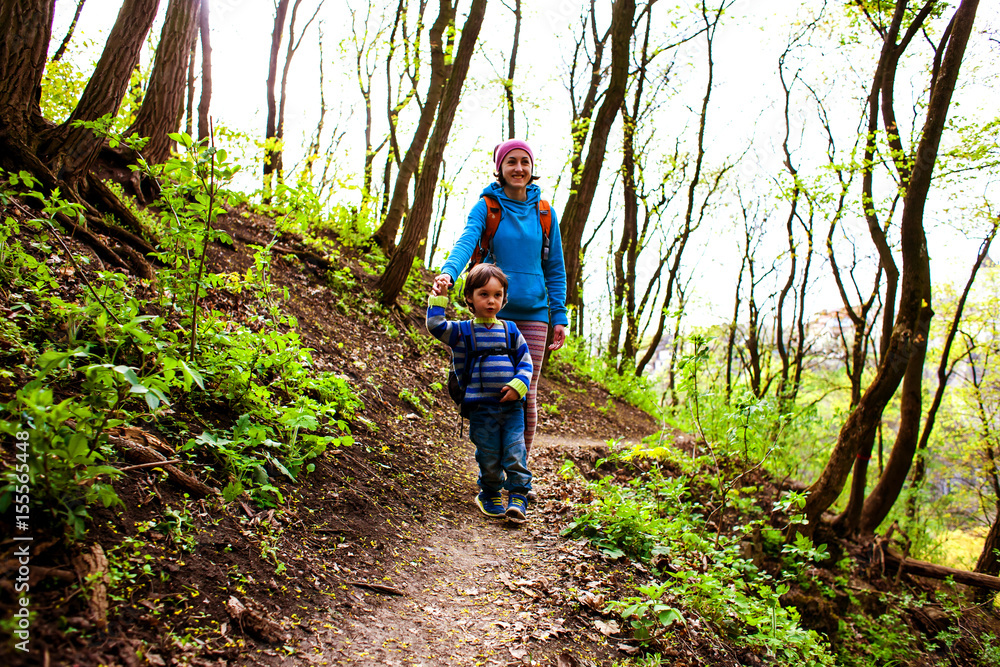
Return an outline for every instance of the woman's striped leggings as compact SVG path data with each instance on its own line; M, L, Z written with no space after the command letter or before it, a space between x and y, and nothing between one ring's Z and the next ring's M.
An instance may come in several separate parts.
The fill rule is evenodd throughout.
M514 321L525 339L531 355L533 366L533 371L530 388L526 397L525 414L525 425L524 436L526 449L530 452L537 423L537 406L536 401L538 381L540 377L549 328L547 323L535 321Z

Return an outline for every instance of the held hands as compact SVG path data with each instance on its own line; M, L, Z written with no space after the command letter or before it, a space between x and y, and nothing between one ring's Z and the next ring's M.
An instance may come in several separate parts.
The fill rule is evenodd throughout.
M520 399L520 394L511 386L508 385L503 387L500 402L508 402Z
M446 295L452 284L452 278L447 274L440 274L434 278L434 280L432 284L431 293L436 296Z

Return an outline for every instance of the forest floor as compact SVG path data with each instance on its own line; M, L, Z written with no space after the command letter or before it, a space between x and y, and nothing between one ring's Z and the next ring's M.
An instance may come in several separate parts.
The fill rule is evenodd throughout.
M275 258L271 274L276 288L290 290L283 307L297 317L299 330L318 370L337 370L353 382L366 406L351 426L355 444L326 452L300 487L272 477L287 501L272 509L241 501L225 504L220 497L192 498L156 468L134 469L114 484L125 507L97 510L85 541L68 545L56 535L39 536L33 556L31 649L27 654L2 646L5 664L127 665L232 664L547 664L607 664L636 646L602 625L594 595L582 598L597 585L627 584L632 575L599 557L587 544L560 538L559 532L582 484L557 474L568 456L585 469L609 452L607 440L648 435L658 426L647 414L615 400L594 384L555 372L540 384L540 432L532 458L540 498L523 527L485 518L476 510L473 450L445 391L423 393L422 415L399 395L419 391L444 378L448 352L423 331L423 303L365 318L355 310L372 278L348 260L339 277L354 286L332 290L325 270L287 255ZM228 405L176 405L169 418L133 424L128 438L175 448L181 441L179 433L228 428L238 416ZM238 219L235 215L220 222L236 241L210 249L212 271L241 273L254 261L248 243L267 244L274 228L267 218ZM249 307L244 295L218 290L208 297L207 306L233 314ZM87 576L86 561L96 553L109 586L74 585ZM4 607L8 605L16 559L5 557L2 568ZM18 382L4 379L0 401L10 401ZM82 286L70 279L66 297Z
M691 452L698 444L686 434L659 431L662 425L556 362L539 384L540 425L530 460L540 496L524 526L485 518L476 510L474 453L445 390L427 390L446 376L447 351L424 332L422 295L394 310L379 310L368 297L373 279L357 257L344 256L333 267L285 252L274 256L271 276L276 288L289 290L282 307L294 315L317 370L335 371L351 381L365 406L350 424L355 443L326 451L303 482L295 485L270 470L283 499L272 508L243 499L226 504L218 494L193 498L156 468L133 468L114 483L124 507L96 510L85 540L70 545L55 535L38 535L33 555L31 648L27 654L0 646L0 663L14 665L368 665L611 666L646 650L605 607L605 601L623 599L654 578L640 562L606 557L587 542L561 536L577 505L591 500L586 482L619 471L603 461L616 441L636 441L658 431ZM240 414L230 404L177 401L169 415L134 423L130 437L172 448L199 432L229 429ZM669 646L656 649L673 665L757 665L762 659L729 643L694 618L674 632ZM267 245L274 233L271 219L231 214L219 221L236 242L210 248L212 271L240 274L254 263L250 244ZM810 612L811 596L800 607L804 625L835 635L843 596ZM218 289L209 296L206 306L234 316L252 307L249 294ZM5 620L12 605L13 545L1 543L0 602ZM921 631L936 632L952 627L944 617L923 612L892 617ZM886 591L895 584L872 568L869 581L852 580L855 590ZM998 629L982 613L961 620L982 634ZM185 471L221 487L208 465L184 465ZM762 477L760 504L768 507L781 489ZM953 655L910 664L978 664L953 651ZM10 401L20 379L0 380L0 402ZM930 595L934 585L904 577L904 584ZM816 577L833 582L834 575L816 570ZM83 289L70 278L67 292ZM875 620L886 610L872 607Z

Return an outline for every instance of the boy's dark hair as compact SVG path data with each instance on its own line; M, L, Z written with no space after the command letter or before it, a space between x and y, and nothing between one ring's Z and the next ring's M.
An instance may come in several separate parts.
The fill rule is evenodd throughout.
M473 267L468 273L465 284L463 293L467 304L472 308L472 296L475 290L487 284L492 278L496 278L500 283L504 291L504 305L507 301L508 279L506 275L499 267L494 264L486 263L480 263Z

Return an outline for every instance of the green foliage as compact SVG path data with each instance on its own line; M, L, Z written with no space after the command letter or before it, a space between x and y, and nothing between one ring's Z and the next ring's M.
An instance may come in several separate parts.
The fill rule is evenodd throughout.
M164 417L167 407L188 413L201 403L223 401L243 414L231 429L208 428L193 437L180 420L181 455L209 467L207 471L223 478L223 496L230 501L244 493L267 505L285 501L276 479L296 482L314 469L313 460L328 448L352 445L348 423L364 406L346 377L314 370L310 351L303 346L294 319L281 312L287 293L271 283L271 246L256 248L252 266L241 274L216 274L202 270L201 261L209 242L233 242L212 223L223 208L239 205L243 198L223 188L237 171L223 151L197 145L185 134L176 134L182 152L156 169L141 162L139 168L161 185L155 215L139 211L127 197L124 202L162 239L157 280L139 296L126 276L113 272L88 272L88 277L62 267L66 251L49 235L56 231L45 217L19 221L9 216L0 223L0 282L13 316L2 320L0 355L14 360L31 380L6 407L2 429L12 435L24 432L24 472L10 472L0 488L0 504L12 505L23 473L31 484L33 509L51 514L77 538L84 534L89 508L95 501L109 506L118 500L107 480L115 471L101 462L112 454L104 432L111 426ZM44 195L29 173L0 174L0 202L7 203L16 197L37 199L46 217L60 212L75 218L81 213L58 197ZM197 294L216 290L253 296L238 319L215 310L196 313ZM87 126L115 141L141 149L143 140L118 136L107 117ZM84 281L87 290L68 287L61 282L67 272ZM200 334L194 347L194 326ZM86 265L81 256L73 266Z
M902 617L906 607L896 605L897 601L892 601L881 615L852 614L850 620L862 641L854 642L838 651L838 663L847 667L871 667L887 665L908 665L922 653L920 643Z
M116 423L92 405L71 399L56 402L52 391L43 385L49 370L43 368L33 380L17 392L16 398L4 407L9 418L0 419L0 430L15 442L15 466L3 474L0 489L0 512L6 512L13 504L15 513L21 515L37 514L48 515L59 525L66 525L69 539L78 539L84 536L89 504L99 502L106 507L122 503L107 480L120 473L115 469L101 463L107 454L102 436L105 426ZM53 371L58 362L51 359Z
M619 615L630 624L634 637L641 641L648 641L666 632L675 624L683 624L684 620L682 613L676 608L660 601L669 588L668 584L655 584L647 586L640 586L636 589L643 595L630 597L620 601L613 601L606 606L608 610Z
M552 353L550 372L559 373L558 365L563 364L569 367L573 373L591 380L605 388L611 395L635 406L655 417L661 414L658 397L652 385L646 378L638 376L631 372L619 374L615 365L605 358L591 356L585 342L580 337L568 337L563 347Z
M1000 667L1000 641L994 633L987 633L980 639L979 656L983 663L989 667Z
M652 566L660 581L637 589L638 595L609 603L609 607L630 624L637 639L651 641L666 635L672 626L695 614L710 622L734 642L752 648L779 664L833 665L833 659L817 633L801 628L796 610L781 606L780 597L789 590L787 584L777 582L740 555L739 536L728 538L708 529L704 508L692 494L685 477L668 478L662 472L656 459L643 456L652 452L664 459L682 457L681 453L666 454L670 447L660 445L615 455L615 460L633 467L634 478L621 484L610 475L588 485L594 500L578 508L580 513L567 527L563 534L586 537L609 558L631 557ZM802 558L819 556L821 549L801 544Z

